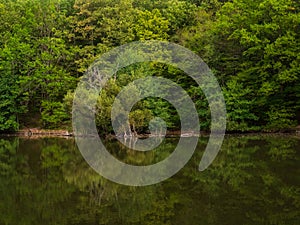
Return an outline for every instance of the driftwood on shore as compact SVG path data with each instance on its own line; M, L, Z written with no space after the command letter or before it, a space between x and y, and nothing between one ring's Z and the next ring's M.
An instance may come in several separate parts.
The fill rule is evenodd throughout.
M23 129L16 132L16 135L21 136L29 136L27 137L34 136L73 136L73 133L70 132L66 130L49 130L34 128L29 128L27 129Z

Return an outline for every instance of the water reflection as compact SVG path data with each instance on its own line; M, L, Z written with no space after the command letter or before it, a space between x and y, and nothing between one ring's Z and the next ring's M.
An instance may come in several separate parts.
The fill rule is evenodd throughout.
M199 224L290 224L299 224L300 218L300 156L300 137L284 136L226 136L222 149L211 166L203 172L198 172L198 165L208 140L207 138L200 138L195 154L188 164L175 176L162 183L146 187L128 187L115 184L103 178L93 171L83 159L76 147L74 140L70 139L45 138L41 139L0 139L0 224L14 225L19 224L27 225L32 224L113 224L180 225ZM147 152L136 152L123 147L117 141L108 141L105 145L115 157L124 162L139 165L149 165L162 160L170 154L179 139L165 139L158 150Z

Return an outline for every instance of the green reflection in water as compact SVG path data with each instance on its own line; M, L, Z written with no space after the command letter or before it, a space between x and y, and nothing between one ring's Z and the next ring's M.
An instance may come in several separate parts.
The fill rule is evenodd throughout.
M181 225L222 224L282 224L295 225L300 223L300 137L286 136L226 136L221 151L211 166L203 172L198 172L198 165L206 145L208 138L200 138L196 153L187 165L177 174L170 179L162 183L146 187L128 187L115 184L101 177L90 168L83 159L77 149L73 139L46 138L40 139L0 139L0 224L10 225L59 224L76 224L80 225L109 224ZM115 141L107 141L105 145L115 157L127 163L138 165L149 165L164 159L171 153L179 139L166 139L155 151L142 153L128 150Z

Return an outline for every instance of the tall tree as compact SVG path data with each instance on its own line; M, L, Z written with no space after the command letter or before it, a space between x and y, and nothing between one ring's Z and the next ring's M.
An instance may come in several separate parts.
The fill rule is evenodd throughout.
M291 0L286 1L282 0L277 1L271 0L258 1L233 0L235 1L225 3L217 15L217 19L212 29L212 33L211 37L213 49L210 62L213 67L216 68L218 77L227 82L233 79L240 83L246 88L250 90L247 95L247 99L254 99L252 111L259 119L258 124L265 127L265 129L274 130L292 126L294 123L295 115L300 106L298 97L299 95L300 72L299 74L300 62L299 54L300 48L299 37L299 28L300 20L299 11L296 10L296 2ZM235 103L239 105L238 98Z

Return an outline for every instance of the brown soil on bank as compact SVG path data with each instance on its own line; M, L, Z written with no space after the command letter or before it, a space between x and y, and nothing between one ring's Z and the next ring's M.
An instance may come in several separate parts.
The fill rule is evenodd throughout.
M2 136L16 136L33 138L46 137L74 137L73 133L67 130L60 129L60 130L41 129L39 128L25 128L18 131L19 132L4 134L0 134ZM293 133L300 134L300 125L299 125L293 129L289 129L284 131L284 132L235 132L226 132L226 134L270 134L275 133L273 134L288 133ZM202 135L200 136L205 136L210 134L211 133L206 131L202 131L197 135L196 134L184 133L182 134L180 130L176 130L174 131L167 131L166 136L166 137L195 136ZM146 138L150 136L150 134L139 134L135 137L140 138ZM105 138L110 139L115 138L115 135L111 134L107 134Z
M32 128L28 128L26 129L22 129L17 132L14 134L12 135L21 136L25 136L29 137L34 136L73 136L73 134L67 130L52 130L44 129Z

